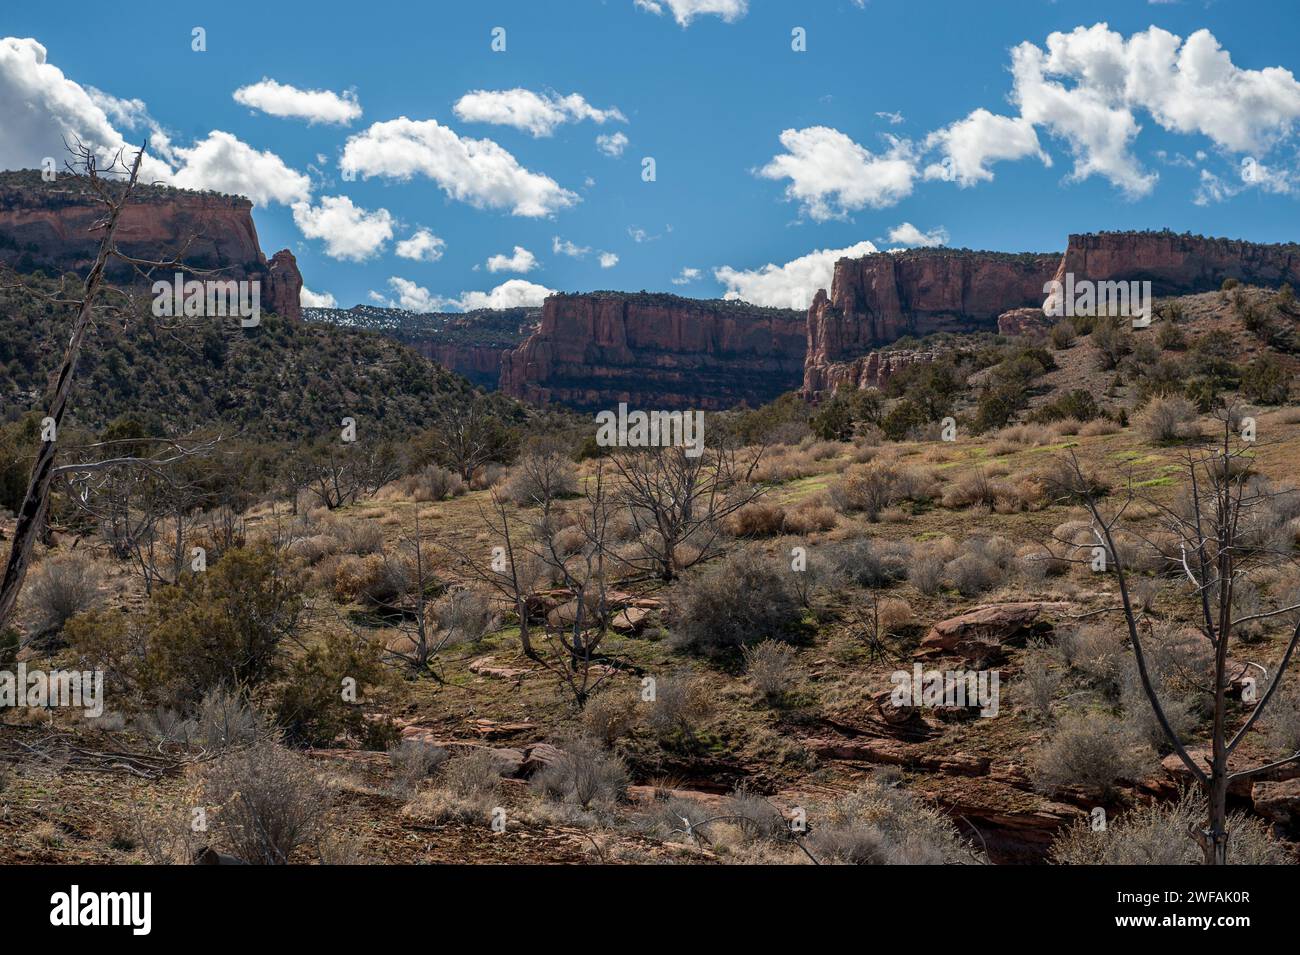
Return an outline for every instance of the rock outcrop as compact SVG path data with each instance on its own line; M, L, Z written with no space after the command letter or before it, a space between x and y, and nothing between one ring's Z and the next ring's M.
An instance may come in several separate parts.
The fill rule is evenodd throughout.
M758 307L739 302L693 300L670 295L595 292L551 295L544 303L540 327L519 347L502 359L501 389L512 396L536 403L558 402L583 410L607 409L621 402L644 409L725 409L744 402L755 407L799 386L804 365L805 317L798 311Z
M1083 279L1095 281L1151 281L1153 295L1179 295L1216 290L1227 277L1248 284L1276 287L1283 283L1300 284L1300 244L1263 244L1224 238L1209 238L1163 231L1159 232L1123 232L1070 235L1067 248L1052 278L1063 283L1067 273L1072 273L1076 283Z
M252 215L252 202L242 197L188 191L153 185L139 187L134 200L123 209L116 234L117 247L127 256L156 261L178 256L190 270L219 270L212 278L261 281L262 308L293 320L300 319L299 293L303 284L292 252L281 250L268 261L260 247ZM0 174L0 262L23 272L41 270L51 273L86 270L95 261L100 237L94 228L104 209L78 181L70 178L44 182L36 171L23 171ZM127 284L138 279L133 269L126 263L114 259L105 271L111 281Z
M993 330L999 315L1012 308L1042 305L1044 286L1055 273L1061 258L1056 254L1015 254L936 249L872 254L856 259L841 259L836 263L830 295L819 289L807 316L807 353L803 385L804 396L812 399L849 381L868 382L860 372L836 367L864 357L873 347L887 344L907 335L921 336L944 331Z

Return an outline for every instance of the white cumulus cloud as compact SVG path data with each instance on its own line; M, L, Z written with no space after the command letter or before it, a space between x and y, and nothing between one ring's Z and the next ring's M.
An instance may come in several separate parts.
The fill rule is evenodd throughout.
M320 123L346 125L363 115L355 94L349 90L341 94L326 90L304 90L264 77L260 82L240 87L232 94L236 102L276 117L306 119L310 125Z
M435 262L442 258L446 244L444 240L433 234L430 230L421 228L414 233L408 238L400 241L395 246L395 253L400 257L416 261Z
M803 212L816 221L845 216L849 212L866 208L883 208L894 205L911 194L918 172L911 143L888 136L889 148L884 154L874 154L837 129L817 126L800 129L786 129L780 135L780 142L787 152L778 155L757 171L759 176L775 180L790 179L785 191L788 199L799 202Z
M498 91L476 90L463 95L453 106L453 112L464 122L479 122L513 127L537 137L551 136L557 127L565 123L587 120L600 124L610 121L626 122L626 118L617 108L599 109L588 103L582 95L575 93L564 96L553 94L541 94L523 88Z
M621 132L616 132L612 134L601 134L596 137L596 143L598 150L606 156L615 157L621 156L629 142L628 136Z
M1052 159L1042 150L1034 126L1025 119L996 115L982 108L974 111L965 118L930 134L925 141L926 149L937 148L942 152L942 160L927 166L924 173L925 178L953 181L964 187L995 178L988 166L991 162L1036 156L1049 167Z
M367 260L379 252L393 235L393 218L386 208L371 212L356 206L347 196L325 196L314 206L306 202L295 203L292 208L295 223L306 238L324 239L326 255L336 259L358 262Z
M846 248L816 250L782 265L769 263L755 270L739 270L725 265L714 270L714 276L728 288L723 298L744 300L755 305L799 309L808 309L817 290L830 288L835 261L843 257L858 257L879 251L871 241L862 241Z
M389 306L424 312L448 309L466 311L487 308L501 309L506 308L540 306L547 295L554 294L554 290L522 279L510 279L488 291L466 291L455 297L444 297L433 294L427 289L407 279L394 276L388 280L389 287L396 293L397 298L388 302ZM384 297L372 292L372 297L382 301Z
M700 269L691 267L684 267L678 275L670 280L672 284L680 286L689 284L699 279L702 273Z
M747 0L634 0L635 7L661 16L667 9L681 27L685 28L697 17L708 15L716 15L729 24L739 19L747 13L748 5Z
M579 202L579 197L550 178L522 167L512 154L491 140L464 138L434 120L417 121L404 117L371 125L366 131L348 138L340 163L344 173L408 180L415 175L427 176L449 196L478 208L502 209L522 217L543 217Z
M612 252L601 252L599 255L599 264L602 269L614 268L619 262L619 256Z
M526 273L537 267L538 263L533 253L521 246L515 245L511 255L497 254L490 256L486 263L487 270L492 273L505 272Z
M300 303L301 307L332 308L338 307L336 299L331 293L317 293L303 285L300 294Z
M946 229L939 227L925 233L909 222L904 222L888 231L888 240L893 243L905 246L936 247L947 245L949 241L949 235Z

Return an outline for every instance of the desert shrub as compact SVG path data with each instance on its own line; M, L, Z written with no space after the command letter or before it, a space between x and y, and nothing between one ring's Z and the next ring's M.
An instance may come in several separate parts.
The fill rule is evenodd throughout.
M685 671L656 678L654 698L651 702L647 720L649 726L661 741L670 741L682 738L693 742L700 722L707 718L713 711L713 701L703 681Z
M1121 665L1120 692L1126 734L1144 742L1159 753L1172 751L1172 745L1160 724L1142 686L1134 658L1125 658ZM1156 658L1149 661L1149 675L1166 718L1180 739L1187 739L1202 722L1203 705L1198 693L1176 681L1172 672Z
M274 732L270 723L243 695L219 686L208 691L199 702L188 707L183 714L164 706L158 706L141 714L134 722L136 730L157 743L214 754L233 747L248 745L271 736Z
M1193 437L1196 431L1196 409L1187 399L1177 396L1153 398L1135 417L1135 425L1146 440L1155 443L1169 443Z
M907 569L908 580L920 593L930 596L938 593L943 584L944 560L936 554L922 553L911 562Z
M1204 827L1208 812L1203 798L1189 789L1176 801L1139 806L1110 821L1104 829L1094 830L1088 819L1081 820L1059 837L1051 849L1052 860L1059 864L1086 865L1203 865L1203 854L1192 833ZM1239 812L1232 812L1228 819L1228 863L1241 865L1284 864L1289 861L1283 848L1269 837L1266 825Z
M273 706L277 723L282 727L287 742L303 746L335 746L341 738L352 738L372 749L385 749L397 733L389 720L368 718L365 707L358 704L367 698L367 691L383 686L390 678L390 673L381 663L379 646L344 631L331 631L291 660L285 668L285 676L275 689ZM345 699L344 687L355 687L355 697Z
M727 532L736 537L756 537L773 536L783 532L786 515L785 509L778 505L761 501L754 501L742 507L728 516L724 522Z
M393 608L410 589L411 583L409 570L402 559L381 554L370 554L363 557L349 555L340 560L336 569L333 589L335 598L341 602L355 601L371 607L385 609Z
M829 557L839 576L859 586L873 588L886 587L907 577L909 561L912 555L912 545L906 541L882 542L867 537L858 539L834 546L829 551Z
M785 513L783 527L786 533L805 535L817 531L824 531L832 529L838 521L836 512L832 507L817 501L805 501Z
M448 591L433 604L433 614L440 629L448 634L447 644L454 644L479 641L498 624L498 620L487 598L477 590L463 587Z
M1052 347L1057 350L1065 350L1073 345L1077 336L1077 332L1074 325L1068 320L1058 322L1052 326L1049 336Z
M1281 405L1287 402L1289 395L1289 384L1290 376L1285 367L1277 358L1269 354L1264 354L1249 363L1241 374L1241 392L1247 399L1265 404Z
M474 748L465 753L454 756L444 763L438 777L438 785L452 795L468 801L494 796L499 792L504 767L499 757L488 748Z
M1280 755L1290 755L1300 751L1300 690L1297 686L1297 681L1278 687L1258 723L1271 749Z
M972 552L960 555L947 563L944 568L944 574L954 588L964 597L974 597L994 589L1004 583L1006 575L1004 569L994 560L985 554Z
M34 568L27 579L23 593L25 607L32 634L43 634L59 631L76 614L91 610L101 601L99 588L103 578L93 559L81 554L72 553L66 555L47 558Z
M1066 664L1079 672L1091 683L1108 696L1114 697L1119 693L1123 665L1128 653L1125 644L1126 634L1118 628L1101 625L1087 625L1076 628L1060 627L1053 635L1054 645Z
M1090 437L1118 433L1121 429L1120 425L1115 422L1105 418L1100 418L1086 423L1080 428L1079 435L1083 437Z
M577 471L573 462L554 450L542 450L528 453L522 457L502 486L502 492L507 499L520 506L539 506L561 498L577 495L578 489Z
M508 476L509 470L506 466L498 463L490 463L477 468L474 472L470 482L470 489L475 490L485 490L495 486Z
M1029 648L1022 660L1022 672L1014 688L1017 701L1034 720L1044 721L1050 720L1052 703L1064 676L1060 670L1052 667L1052 654L1040 645Z
M1041 582L1052 576L1059 576L1067 572L1070 566L1067 560L1054 554L1051 549L1043 545L1032 544L1024 546L1017 551L1017 565L1027 580Z
M738 827L743 838L747 840L781 840L790 836L790 826L782 812L765 798L750 792L742 786L738 786L726 802L722 811L731 818L727 820Z
M832 504L842 513L861 512L871 521L876 521L883 510L905 500L921 502L933 497L933 478L912 468L907 468L890 461L875 460L862 465L850 468L839 481L831 486L829 493Z
M934 419L927 412L923 405L910 399L904 399L897 402L882 418L880 424L881 432L886 439L894 441L904 441Z
M456 472L439 466L435 464L431 464L402 480L401 486L406 495L416 502L436 502L465 493L466 485L464 479Z
M1073 389L1063 394L1059 395L1036 410L1032 419L1036 421L1048 422L1073 419L1083 423L1100 417L1102 413L1093 394L1085 389Z
M1164 321L1157 326L1156 343L1161 350L1176 351L1186 350L1187 344L1185 335L1180 327L1171 321Z
M980 860L946 816L900 789L870 778L856 791L828 807L821 823L805 839L818 861L865 865L905 864L912 865L964 864Z
M611 746L630 731L636 720L636 700L630 695L619 693L612 690L607 690L589 698L582 711L582 725L586 733L606 746Z
M791 640L799 635L802 611L785 562L767 558L753 550L740 550L681 584L674 600L674 635L680 646L699 652L716 653L737 649L766 639Z
M328 790L317 778L309 762L274 742L264 742L228 753L209 766L202 781L203 803L218 807L211 825L212 836L238 859L250 864L287 864L296 849L323 836L331 798Z
M561 755L541 769L532 779L533 788L553 800L571 802L586 810L594 804L612 805L624 794L627 784L626 768L619 757L603 750L597 742L581 738L562 740Z
M1066 788L1080 788L1108 796L1119 780L1133 778L1141 773L1150 762L1149 751L1126 732L1124 725L1110 715L1091 713L1087 715L1073 714L1061 720L1054 733L1039 746L1030 766L1030 777L1039 790L1050 794Z
M352 520L336 519L327 524L327 533L338 542L338 550L343 553L361 556L376 554L383 548L384 538L382 529L376 522L357 519Z
M433 774L449 757L447 750L426 742L408 739L392 744L388 749L388 756L399 788L413 791L420 782Z
M587 534L582 528L576 525L570 525L555 532L552 536L552 544L559 555L567 557L582 552L589 543Z
M199 701L214 687L249 690L265 682L275 672L282 641L296 633L302 605L300 583L279 554L268 545L230 549L203 574L185 574L178 584L156 588L143 615L93 611L70 620L64 634L81 659L95 668L104 669L108 680L137 692L145 703L182 707Z
M1103 370L1112 370L1118 367L1123 358L1132 350L1132 340L1120 320L1110 317L1098 317L1090 336L1093 345L1097 351L1099 364Z
M747 675L754 688L768 704L779 702L796 684L795 651L789 645L770 640L766 640L754 646L745 648L744 653Z

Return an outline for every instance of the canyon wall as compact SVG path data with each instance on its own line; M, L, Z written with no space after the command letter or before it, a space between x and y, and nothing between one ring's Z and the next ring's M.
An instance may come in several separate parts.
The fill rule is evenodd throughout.
M1276 287L1285 282L1300 284L1300 244L1265 244L1222 238L1209 238L1163 231L1159 232L1110 232L1069 236L1067 248L1053 278L1064 283L1065 273L1073 273L1075 280L1110 281L1121 280L1152 281L1152 294L1159 296L1186 294L1209 291L1219 288L1225 278L1234 278L1245 284Z
M123 209L115 237L118 249L126 255L151 261L179 257L189 269L220 270L212 279L260 280L262 307L294 321L300 318L299 294L303 283L293 254L285 249L268 260L260 248L249 200L241 197L187 191L157 186L140 186L133 200ZM104 209L78 180L67 178L47 183L33 170L0 174L0 261L22 272L41 270L51 274L89 269L97 253L101 235L93 229ZM105 270L110 281L126 284L139 280L129 265L114 259Z
M908 335L920 336L947 331L993 330L999 315L1011 308L1042 305L1044 285L1054 276L1060 261L1060 254L1014 254L938 249L874 254L836 262L830 294L819 289L807 315L807 354L803 384L804 397L813 398L848 381L873 383L872 363L864 359L872 349ZM887 359L876 358L874 369L888 368ZM861 359L858 368L846 367Z
M622 401L635 408L723 410L741 403L757 406L799 386L803 371L807 316L793 310L764 308L733 301L700 301L664 294L598 292L549 296L543 307L540 327L521 346L503 356L500 388L509 395L536 403L558 402L583 410L607 409Z

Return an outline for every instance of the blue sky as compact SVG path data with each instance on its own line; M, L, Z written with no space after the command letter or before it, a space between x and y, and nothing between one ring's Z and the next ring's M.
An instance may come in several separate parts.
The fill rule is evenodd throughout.
M1297 8L1293 2L1187 3L849 0L592 0L453 3L324 2L168 5L133 18L110 6L9 5L0 19L0 36L36 39L45 53L11 42L0 57L0 167L35 167L69 129L91 140L137 140L151 130L175 182L261 192L255 216L264 250L293 249L309 288L346 306L371 300L439 307L532 300L543 290L650 289L710 298L729 291L768 304L800 304L829 274L830 253L763 277L751 274L769 263L779 267L819 250L887 248L924 241L1013 251L1062 249L1070 232L1161 227L1264 241L1296 241L1300 191ZM336 94L316 116L361 111L345 124L269 113L268 104L299 101L258 85L263 81ZM482 120L521 102L541 107L557 125L531 130ZM626 136L620 156L600 151L597 136ZM206 52L192 51L192 28L206 30ZM806 30L806 52L791 50L794 27ZM488 270L494 255L528 271ZM643 158L654 158L656 181L642 181ZM491 49L494 27L505 28L505 51ZM473 90L490 97L456 105ZM1066 34L1053 52L1048 36Z

